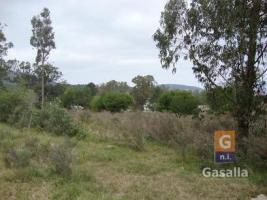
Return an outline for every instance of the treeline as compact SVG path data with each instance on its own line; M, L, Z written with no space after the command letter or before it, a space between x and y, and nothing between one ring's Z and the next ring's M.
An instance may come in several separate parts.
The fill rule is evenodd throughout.
M86 85L70 85L62 80L62 74L57 67L51 64L48 60L52 50L57 47L54 40L55 36L53 29L49 10L45 7L40 14L33 17L31 21L32 27L32 35L29 41L32 46L36 51L35 63L31 63L26 61L10 60L6 60L8 50L13 47L12 43L7 41L3 31L4 26L0 25L0 121L18 125L24 127L37 127L58 134L79 135L83 132L68 114L67 109L89 109L95 111L102 111L119 112L127 110L138 110L163 111L172 112L178 115L190 115L199 114L198 105L213 103L212 95L208 96L206 92L193 93L188 91L171 91L157 84L156 80L151 75L137 76L132 79L133 86L131 87L125 82L120 82L113 80L103 84L97 85L92 82ZM226 108L227 102L220 105ZM217 106L211 106L217 109Z
M169 91L168 89L156 84L156 82L151 74L146 76L137 76L132 79L134 86L130 87L126 82L118 82L114 80L108 82L100 85L95 85L94 83L90 83L87 85L67 86L65 91L59 98L60 101L65 108L90 109L96 111L106 110L112 112L120 112L129 109L134 110L169 111L181 114L192 114L197 111L197 106L204 103L204 93L193 93L185 91ZM181 109L177 108L181 106Z

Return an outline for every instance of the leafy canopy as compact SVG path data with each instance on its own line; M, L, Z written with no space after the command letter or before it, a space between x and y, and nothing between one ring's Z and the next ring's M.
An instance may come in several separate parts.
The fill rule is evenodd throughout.
M267 2L264 0L225 0L221 1L215 0L192 0L190 6L183 0L169 0L161 14L160 27L154 34L154 39L160 51L159 55L163 68L172 68L174 73L176 70L176 63L181 57L186 59L189 58L193 64L193 70L198 80L204 84L207 89L219 87L230 87L234 88L234 92L230 95L223 90L225 97L230 101L233 106L233 113L237 120L242 135L247 136L250 124L257 118L262 110L263 102L255 96L264 94L265 74L267 70L266 64L267 46Z
M180 116L181 115L188 115L193 114L196 112L198 104L198 98L194 96L189 92L183 91L178 91L174 92L167 92L161 95L158 101L158 110L161 111L167 111L172 112Z
M120 112L128 109L131 104L132 106L133 100L133 98L128 94L116 92L109 92L107 93L100 95L102 96L97 96L92 100L91 104L91 108L96 111L100 111L105 110L112 112Z

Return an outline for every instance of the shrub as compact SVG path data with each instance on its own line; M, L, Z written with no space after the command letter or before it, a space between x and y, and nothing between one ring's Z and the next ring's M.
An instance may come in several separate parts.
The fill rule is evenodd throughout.
M122 140L127 143L127 146L134 148L132 149L140 150L144 150L145 141L144 136L143 119L141 113L142 112L130 112L132 113L127 113L127 117L125 118L122 117L113 119L113 123L116 123L117 125L115 131L116 129L116 134L118 134L120 133L122 137Z
M112 112L120 112L124 110L127 110L129 107L133 102L133 100L131 96L127 94L115 92L109 92L97 97L96 97L92 100L91 104L91 108L96 111L106 110Z
M90 108L94 111L100 112L98 111L104 110L105 106L104 108L103 100L103 96L95 96L92 100L90 104Z
M179 148L184 158L188 151L195 152L198 158L203 161L213 161L213 135L216 130L235 130L236 124L231 116L225 116L205 117L202 119L194 119L190 116L183 116L178 118L175 114L171 113L163 112L128 112L112 114L107 112L101 112L99 113L92 113L89 123L90 123L90 128L92 129L103 138L114 138L118 141L125 143L130 146L140 149L144 149L144 138L151 138L165 144L171 145L176 148Z
M27 167L29 164L32 153L27 149L26 148L14 149L13 148L7 151L4 159L6 167L11 168L18 168Z
M91 111L87 110L84 110L86 111L82 111L78 116L78 119L85 123L89 121L91 117Z
M173 92L169 92L167 93L163 93L159 98L157 105L157 110L160 111L169 111L171 109L170 106L175 93Z
M33 126L41 129L42 130L60 135L76 136L83 137L84 135L84 131L80 126L80 125L76 123L68 113L62 108L55 104L50 104L45 106L43 110L36 110L33 114Z
M112 112L119 112L128 109L128 108L133 102L133 100L131 96L127 94L122 93L108 92L110 93L106 93L103 97L103 103L106 110Z
M196 112L198 104L198 100L197 97L193 96L191 93L183 91L179 91L175 92L171 92L163 94L159 99L158 104L158 110L161 111L169 111L179 115L186 115L193 114Z
M73 161L71 149L70 145L67 145L69 144L65 142L61 144L52 144L50 151L50 156L49 156L53 171L58 174L65 176L70 176L72 171L71 167L72 159Z
M71 108L71 106L76 106L78 105L84 107L88 107L93 95L91 90L89 87L85 86L86 87L78 87L68 88L61 97L61 99L63 106L67 108Z
M30 122L32 110L36 101L36 96L32 91L19 88L19 89L0 90L0 121L5 122L7 122L14 125L14 124L18 125L22 127L28 126Z

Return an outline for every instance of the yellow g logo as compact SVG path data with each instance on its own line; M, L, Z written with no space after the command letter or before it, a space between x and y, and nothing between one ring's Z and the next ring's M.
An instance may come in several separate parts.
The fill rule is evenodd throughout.
M231 139L230 135L224 135L220 137L219 142L220 147L224 149L228 149L231 148Z
M216 131L215 134L214 142L215 147L215 151L218 152L235 152L235 131Z

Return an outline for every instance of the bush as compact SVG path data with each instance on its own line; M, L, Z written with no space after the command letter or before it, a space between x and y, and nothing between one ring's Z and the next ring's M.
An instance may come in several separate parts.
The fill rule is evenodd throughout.
M197 112L198 101L197 97L193 96L191 93L184 91L179 91L175 92L171 92L167 93L161 95L158 102L158 110L161 111L169 111L179 115L184 115L195 114L196 110Z
M24 148L18 149L13 149L13 148L7 151L4 159L6 167L11 168L18 168L27 167L29 165L31 156L32 155L30 151L28 149Z
M45 131L57 134L58 135L76 136L83 137L84 135L84 131L72 118L64 109L55 104L50 104L45 106L43 110L36 110L33 114L33 126Z
M92 100L90 104L90 108L94 111L100 112L98 111L104 110L105 106L104 108L103 100L103 96L95 96Z
M19 89L0 90L0 121L9 123L14 125L15 124L24 127L28 126L30 122L31 114L33 108L36 101L36 96L32 91L19 88Z
M61 99L63 106L67 108L71 108L71 106L76 106L89 107L89 104L93 96L92 92L90 88L85 86L86 87L78 87L68 88L61 97Z
M53 171L58 174L65 176L70 176L72 171L71 167L72 159L73 161L71 150L71 145L65 142L61 144L54 144L51 146L50 153L50 160L52 167Z
M99 97L95 97L92 101L91 104L91 108L96 111L106 110L112 112L120 112L124 110L127 110L129 107L133 102L133 100L131 96L127 94L115 92L110 92L104 94Z
M121 93L109 92L111 93L106 93L103 97L103 103L106 110L112 112L119 112L128 109L128 108L133 102L133 100L131 96L127 94Z

